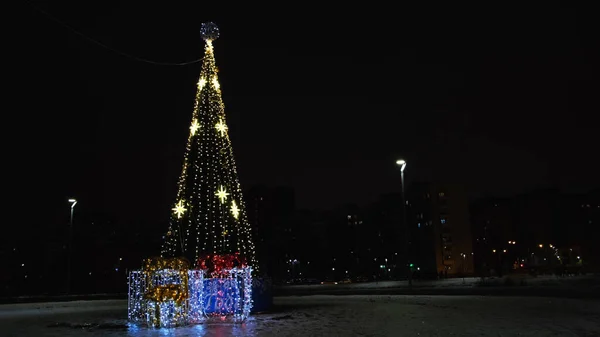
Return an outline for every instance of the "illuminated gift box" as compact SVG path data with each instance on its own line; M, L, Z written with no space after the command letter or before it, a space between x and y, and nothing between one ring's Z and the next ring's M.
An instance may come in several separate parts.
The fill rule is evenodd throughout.
M183 325L188 322L188 305L189 289L188 285L189 275L189 264L185 259L177 258L170 259L158 258L145 259L143 270L131 272L129 278L129 299L128 318L134 322L146 322L147 326L160 327L170 327Z
M235 321L240 321L246 319L249 315L252 308L252 269L239 254L228 254L222 255L211 254L200 257L197 264L198 269L204 271L204 276L202 294L202 308L203 314L207 317L231 318ZM194 311L198 309L191 309Z
M146 277L144 271L136 270L129 273L128 312L128 320L133 323L146 324L148 317L155 317L156 313L155 310L156 306L148 306L149 300L144 297L146 290ZM202 295L204 275L204 271L200 270L188 270L188 288L189 290L187 308L187 317L189 323L198 323L204 320L205 317L203 308ZM170 310L176 310L174 304L172 309L167 305L162 308L163 311ZM183 312L179 313L180 317ZM162 271L163 275L166 272Z

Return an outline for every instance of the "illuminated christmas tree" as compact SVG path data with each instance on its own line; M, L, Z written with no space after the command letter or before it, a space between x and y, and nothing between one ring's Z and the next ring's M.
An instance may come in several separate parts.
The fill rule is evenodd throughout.
M197 266L203 256L231 256L235 254L252 267L256 268L255 251L251 228L248 222L228 130L215 59L213 43L220 35L217 26L212 23L204 23L201 32L206 45L195 101L184 158L182 171L179 179L177 195L173 204L169 228L166 234L161 253L163 257L184 256Z
M129 274L128 315L130 321L156 327L170 327L200 322L209 317L217 317L221 320L228 318L238 321L246 319L252 308L252 274L257 266L251 228L248 222L228 131L214 55L213 42L219 35L217 25L205 22L200 30L206 45L196 96L176 199L173 204L169 227L164 239L161 256L145 259L141 270L133 270Z

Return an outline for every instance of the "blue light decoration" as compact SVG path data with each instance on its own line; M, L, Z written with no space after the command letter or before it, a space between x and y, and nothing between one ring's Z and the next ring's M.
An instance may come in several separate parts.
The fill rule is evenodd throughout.
M208 278L204 280L203 303L204 314L208 317L219 317L223 319L230 317L234 321L241 321L246 319L249 315L252 308L252 268L248 266L224 270L221 277Z
M189 270L189 307L188 319L189 323L201 323L205 319L203 299L204 287L204 270Z

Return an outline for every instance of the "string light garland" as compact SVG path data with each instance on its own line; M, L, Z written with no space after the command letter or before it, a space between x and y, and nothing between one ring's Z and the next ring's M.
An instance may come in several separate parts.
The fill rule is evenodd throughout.
M219 37L218 27L211 23L203 24L201 33L205 43L205 53L199 78L193 111L174 206L161 250L161 257L165 262L178 256L196 262L195 269L180 269L155 259L152 265L164 268L145 266L141 272L131 272L129 283L130 290L129 317L134 321L144 316L149 326L177 326L183 321L190 323L199 322L208 317L230 318L235 321L246 319L252 307L252 274L258 268L251 228L248 221L228 130L214 54L213 41Z

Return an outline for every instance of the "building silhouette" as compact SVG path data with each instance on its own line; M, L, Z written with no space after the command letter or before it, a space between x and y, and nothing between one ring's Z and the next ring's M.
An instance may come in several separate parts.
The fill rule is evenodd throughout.
M256 185L247 190L245 194L248 219L253 229L258 258L262 272L266 273L276 279L285 278L287 273L287 264L294 252L298 250L298 243L294 216L296 211L294 189L287 187L271 187L264 185Z
M465 190L461 185L436 183L417 183L410 186L407 196L408 204L410 211L409 216L410 246L410 260L419 275L431 276L436 275L463 275L473 273L473 256L472 239L468 200Z

